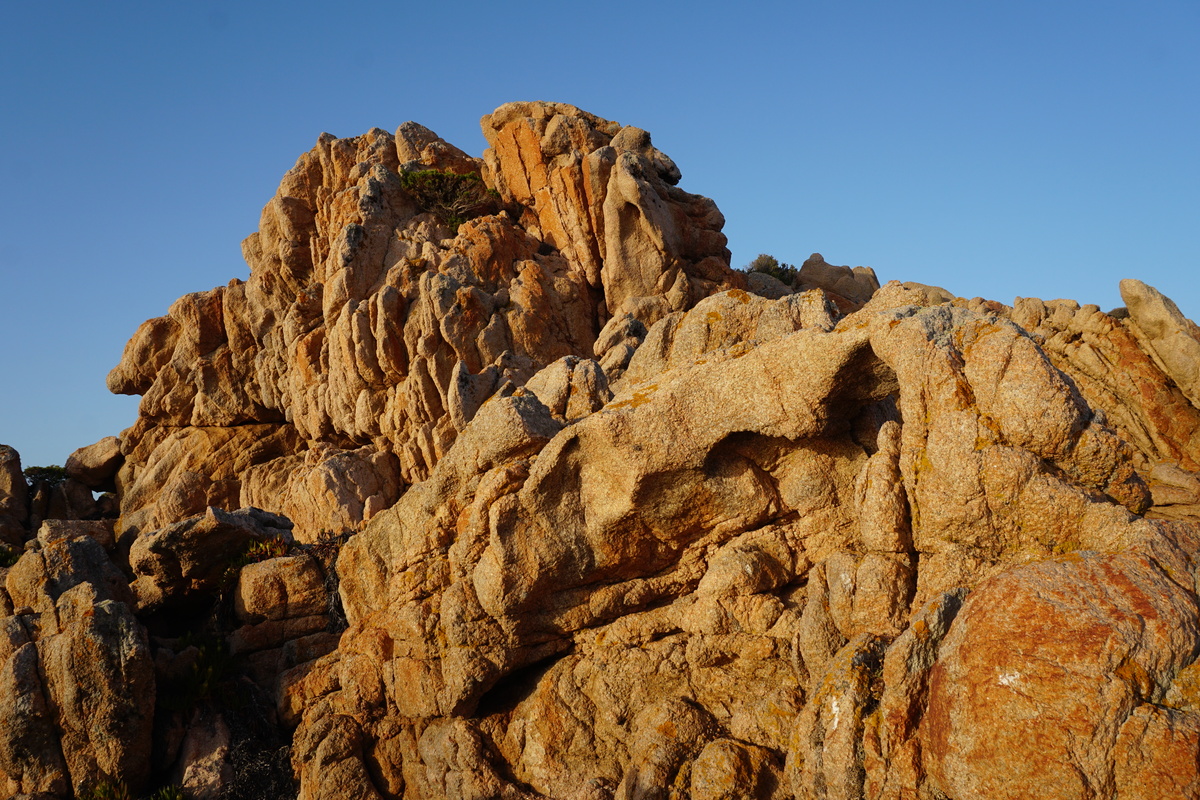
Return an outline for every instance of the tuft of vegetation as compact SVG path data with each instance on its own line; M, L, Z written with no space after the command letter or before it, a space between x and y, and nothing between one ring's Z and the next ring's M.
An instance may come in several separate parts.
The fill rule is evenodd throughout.
M101 781L76 793L76 800L135 800L125 783L110 781Z
M328 601L327 611L329 619L327 630L332 633L340 633L348 627L348 621L341 603L339 588L340 580L336 567L336 562L342 546L355 534L350 530L337 533L330 531L323 531L318 536L316 543L307 546L305 550L318 561L324 574L324 587L327 593Z
M228 590L236 585L241 569L248 565L287 555L291 552L293 544L282 537L271 537L262 539L253 539L246 546L242 553L229 561L219 581L219 589L223 600L229 594Z
M498 192L487 188L480 176L476 174L461 174L431 169L400 173L401 186L416 200L420 208L439 216L455 233L462 223L472 218L498 212L500 204Z
M793 265L780 262L773 256L768 254L760 254L746 266L743 271L750 272L758 272L770 275L790 287L795 288L799 280L799 269Z
M40 481L46 482L52 487L59 485L66 481L67 477L66 472L64 467L57 465L50 465L46 466L31 466L24 469L23 474L26 479L27 484L31 486Z
M290 746L262 747L252 740L243 740L232 747L229 759L234 775L232 782L221 789L217 796L218 800L294 800L297 795L297 787L290 760Z
M291 548L291 543L282 537L272 537L261 539L253 539L246 547L242 555L234 561L234 565L239 568L271 559L288 555Z
M148 800L186 800L186 796L182 788L177 785L168 785L159 788L145 799Z
M23 553L22 549L0 544L0 568L6 568L15 565Z
M76 793L76 800L134 800L132 793L124 783L115 781L102 781L92 786L83 789ZM186 800L186 796L182 788L177 785L167 785L161 787L149 794L143 796L142 800Z

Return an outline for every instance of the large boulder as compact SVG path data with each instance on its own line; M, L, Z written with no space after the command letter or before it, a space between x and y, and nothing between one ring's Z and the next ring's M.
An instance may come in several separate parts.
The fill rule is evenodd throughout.
M0 516L10 517L18 523L24 523L28 516L28 486L21 467L20 455L15 449L7 445L0 445Z
M195 603L209 599L252 542L272 539L291 540L291 522L284 518L251 507L230 513L211 507L205 513L167 526L139 537L130 550L130 564L135 578L131 586L139 612L146 613L184 609Z
M418 730L430 720L467 719L465 737L489 736L496 749L458 764L417 747L400 746L394 758L448 786L475 770L504 775L549 797L609 790L643 797L643 774L712 793L717 774L744 775L769 796L888 796L936 790L951 796L988 796L988 759L978 755L993 732L1002 738L1005 762L1036 786L1041 761L1071 775L1071 736L1108 732L1084 765L1105 781L1134 781L1134 772L1117 770L1118 752L1137 752L1137 775L1172 769L1163 759L1190 740L1187 713L1149 718L1137 708L1160 701L1195 651L1194 597L1165 578L1190 584L1196 531L1143 520L1152 498L1134 449L1088 405L1074 383L1003 307L943 302L935 292L901 287L890 291L931 297L935 306L879 302L836 323L837 310L793 294L773 302L728 293L651 326L611 401L556 432L549 409L518 396L485 402L430 481L418 484L350 542L339 561L350 628L328 666L292 687L303 797L328 797L311 767L313 737L333 724L347 726L347 750L325 737L322 754L359 776L375 775L358 753L394 730ZM1043 642L1074 646L1082 674L1131 687L1126 694L1075 695L1071 675L1054 670L1039 684L1072 723L1044 727L1045 742L1020 735L1026 725L977 692L998 661L982 643L1019 641L1034 660ZM1091 622L1034 588L1024 592L1045 622L1022 622L1035 612L995 615L1019 601L989 589L1059 568L1055 590L1100 613L1089 592L1106 593L1114 608L1141 608L1140 592L1152 591L1161 633L1132 627L1128 645L1112 638L1124 623L1114 618ZM692 751L662 750L639 739L638 717L670 696L712 720ZM1080 627L1131 653L1131 667L1087 644ZM703 753L708 738L728 737L758 750ZM1151 572L1121 578L1117 562ZM1173 742L1161 758L1144 742ZM979 596L959 612L967 588Z
M1185 709L1164 717L1156 713L1176 675L1191 662L1200 646L1200 607L1193 592L1171 579L1181 569L1194 572L1200 540L1180 541L1181 549L1156 552L1139 549L1112 555L1090 552L1013 569L980 585L967 600L930 676L930 697L923 727L924 763L936 787L947 796L971 800L1040 797L1071 798L1110 796L1135 751L1143 774L1163 770L1178 787L1200 785L1200 772L1195 759L1176 759L1166 743L1176 730L1192 742L1200 725L1200 712ZM1192 796L1170 793L1159 783L1160 796Z
M115 478L123 460L120 441L116 436L108 436L91 445L76 450L68 457L65 467L67 476L78 481L89 488L99 491L115 491Z
M0 781L9 795L44 792L54 797L70 797L75 787L93 787L105 782L121 782L137 792L149 779L151 740L155 703L155 678L147 633L134 615L132 596L121 572L111 563L102 545L85 531L36 542L7 573L5 590L17 612L0 620L0 680L3 711L0 715Z
M1120 289L1135 330L1146 343L1148 351L1194 405L1200 405L1200 327L1184 316L1173 302L1151 286L1134 279L1125 279L1120 282Z
M731 273L717 207L676 187L681 171L643 132L559 103L510 103L481 120L490 149L476 160L414 123L345 140L326 135L288 172L244 248L251 278L185 297L134 335L109 379L112 390L143 395L138 422L120 438L120 459L83 450L71 464L71 487L99 486L119 461L115 559L127 554L134 585L104 556L105 526L49 524L4 577L5 636L0 675L15 699L0 732L0 767L9 792L63 792L102 773L140 782L135 743L107 751L85 740L75 719L89 709L62 681L63 666L87 648L112 650L83 672L102 729L130 711L115 694L118 673L145 692L135 610L172 637L213 609L234 621L219 634L289 729L301 797L715 798L1120 797L1195 793L1200 706L1198 559L1200 548L1200 419L1190 356L1200 333L1171 303L1145 284L1125 282L1125 311L1019 297L1011 306L919 284L879 284L872 269L831 266L814 253L787 288ZM159 765L205 793L229 781L235 714L173 715ZM410 173L432 169L494 194L466 221L446 215ZM299 540L291 553L233 571L249 542L272 537ZM196 655L183 638L158 642L162 675L177 674ZM26 507L4 485L11 517L29 507L39 523L58 501L42 488Z

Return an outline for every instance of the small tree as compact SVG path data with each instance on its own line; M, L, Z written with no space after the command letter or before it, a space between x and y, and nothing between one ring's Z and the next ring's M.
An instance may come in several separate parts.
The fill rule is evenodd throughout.
M468 219L498 211L499 205L499 194L494 190L488 189L478 174L460 174L437 170L422 170L400 173L401 185L416 201L421 208L440 217L456 232L459 226Z
M794 287L798 281L799 271L794 265L779 262L774 256L767 254L760 254L743 269L748 272L758 272L770 275L785 284Z
M62 466L56 465L51 465L47 466L31 466L24 469L23 474L26 479L27 484L31 486L40 481L44 481L48 483L53 487L65 482L67 478L66 471Z

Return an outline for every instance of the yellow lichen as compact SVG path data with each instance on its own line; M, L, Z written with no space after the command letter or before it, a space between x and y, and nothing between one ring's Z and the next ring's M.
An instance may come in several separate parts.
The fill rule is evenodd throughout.
M650 396L659 389L657 384L650 384L643 388L634 392L631 398L627 400L615 401L608 404L605 408L613 410L621 408L636 408L649 402Z

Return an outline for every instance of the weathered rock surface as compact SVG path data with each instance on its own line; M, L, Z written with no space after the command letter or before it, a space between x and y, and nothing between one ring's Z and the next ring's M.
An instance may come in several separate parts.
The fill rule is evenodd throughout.
M7 445L0 445L0 542L11 547L19 547L27 537L26 523L29 515L29 505L28 488L22 471L19 453L13 448Z
M802 264L798 274L798 290L803 291L815 288L823 289L832 296L839 307L849 310L854 310L869 301L880 285L874 270L869 267L859 267L837 266L826 263L822 255L815 252Z
M132 597L125 579L93 537L83 534L40 542L6 572L5 593L14 612L0 621L0 704L0 781L8 794L45 792L57 797L69 797L73 787L92 787L104 781L119 781L137 789L148 779L155 690L154 673L146 631L134 616Z
M248 776L247 751L275 787L259 795L334 798L957 800L1029 797L1081 800L1200 796L1200 415L1196 364L1200 331L1151 286L1124 281L1127 309L1107 313L1069 301L958 299L936 286L878 282L872 269L831 266L814 253L791 285L731 272L715 204L677 188L680 171L642 132L558 103L511 103L482 119L490 150L476 160L415 123L346 140L324 135L287 175L244 248L251 278L183 298L133 336L109 386L143 396L138 422L121 436L75 452L64 488L27 491L15 455L0 449L0 513L16 527L21 559L0 571L0 781L8 791L66 798L81 782L184 783L196 796L215 796ZM401 175L426 168L482 177L502 210L453 225ZM112 484L121 501L119 522L81 521L69 493ZM221 706L230 691L253 715Z
M0 445L0 513L15 518L16 522L21 523L27 519L28 511L28 487L22 471L20 457L15 449L7 445Z
M508 103L482 119L481 124L490 147L484 157L488 179L506 200L514 201L527 209L520 222L534 235L560 250L572 265L582 271L591 287L601 287L609 314L633 313L649 325L666 313L683 310L716 289L745 286L741 277L729 272L729 254L720 230L725 220L711 200L677 189L681 174L674 162L653 146L647 131L604 120L562 103Z
M1173 729L1195 737L1196 715L1182 715L1175 725L1131 719L1131 714L1145 714L1161 702L1173 679L1200 648L1200 610L1193 580L1178 584L1180 577L1195 574L1195 530L1158 531L1158 553L1138 547L1112 556L1090 552L1016 568L980 585L966 601L930 675L930 699L922 730L925 766L935 786L947 796L958 798L1078 797L1113 796L1119 771L1155 771L1154 763L1182 787L1200 780L1194 755L1187 767L1164 746L1165 764L1148 751ZM1131 751L1139 751L1137 764L1130 764Z
M1173 302L1155 289L1135 279L1125 279L1120 282L1121 295L1128 309L1132 329L1147 344L1146 348L1157 363L1194 405L1200 404L1200 327L1184 316Z
M68 457L65 467L67 476L80 482L89 488L100 491L111 491L116 489L114 480L123 460L119 437L109 436L93 444L76 450Z
M186 296L137 331L108 381L113 392L142 394L139 423L122 437L122 537L152 530L215 506L229 510L252 503L293 517L299 538L309 540L325 529L355 529L395 501L406 484L426 478L482 401L507 384L521 385L538 370L565 356L591 356L596 336L612 311L631 312L646 324L743 280L729 269L721 216L712 201L675 188L680 171L639 132L559 104L526 103L506 105L482 121L492 146L483 160L472 159L420 126L406 122L394 136L378 129L351 140L324 135L287 175L243 249L252 273L249 280ZM506 213L469 220L453 231L401 183L399 172L430 168L484 176L506 202L525 209L515 220Z
M418 746L395 757L407 767L513 776L505 791L535 791L540 797L659 796L665 786L703 795L725 781L741 781L763 797L902 797L941 790L948 797L991 797L1003 781L1015 798L1052 784L1061 797L1088 797L1117 785L1117 735L1140 703L1156 703L1197 653L1196 530L1140 518L1153 501L1135 450L1090 406L1073 381L1000 304L879 302L840 320L819 292L769 301L733 291L652 325L605 407L563 428L545 406L517 396L486 402L429 481L415 485L342 551L342 596L351 624L328 668L293 695L304 711L293 756L306 797L325 797L313 742L321 740L321 759L369 781L377 768L364 754L393 731L451 720L491 745L468 766L435 759ZM981 691L1015 643L1040 670L1037 709L1063 708L1038 740L1027 736L1028 718ZM642 741L638 717L669 706L659 727L688 731L688 748ZM1038 612L989 592L1041 570L1062 601L1035 587L1023 590ZM1190 717L1141 723L1137 736L1187 747ZM725 737L762 754L751 768L750 755L699 758L705 743ZM1119 746L1139 753L1138 775L1166 769L1129 728ZM336 719L349 736L346 750L317 735ZM897 299L937 296L932 290L896 286ZM1079 674L1095 676L1097 692L1079 692ZM1108 617L1093 594L1130 613ZM1092 752L1077 753L1079 736L1098 740ZM1148 631L1130 612L1158 621ZM1049 780L1047 769L1081 780Z
M140 612L147 613L185 608L192 601L211 596L235 559L243 553L252 541L272 538L291 539L291 523L287 519L252 508L229 513L210 506L205 514L172 524L136 539L130 551L130 564L134 577L131 587Z

